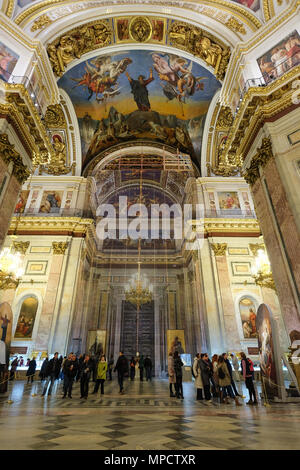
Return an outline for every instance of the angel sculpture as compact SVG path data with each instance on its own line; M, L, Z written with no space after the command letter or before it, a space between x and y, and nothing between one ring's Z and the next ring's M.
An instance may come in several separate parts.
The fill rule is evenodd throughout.
M103 102L120 93L120 88L118 85L117 81L120 74L125 72L127 67L133 61L127 57L118 61L111 61L111 57L98 57L97 59L90 61L90 65L87 61L85 67L85 72L83 76L79 78L72 78L72 80L78 83L73 88L80 86L87 86L89 93L88 99L89 101L95 92L97 102Z
M192 72L192 61L187 65L187 60L183 58L169 54L164 54L164 56L154 53L152 54L153 66L159 76L160 80L166 82L163 86L163 91L166 97L170 100L177 98L179 101L184 102L186 97L193 96L196 91L204 89L204 85L201 81L208 78L206 77L195 77ZM167 61L164 57L167 57Z

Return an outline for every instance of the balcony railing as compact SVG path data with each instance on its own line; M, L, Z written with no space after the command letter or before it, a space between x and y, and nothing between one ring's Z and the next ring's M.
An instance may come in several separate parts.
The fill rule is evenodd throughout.
M235 111L235 116L238 111L240 106L240 102L242 101L245 94L251 87L264 87L275 81L275 80L283 75L294 67L300 64L300 58L299 51L290 57L278 62L277 65L271 66L270 67L270 63L262 64L261 62L260 68L266 69L262 73L262 77L248 79L245 84L240 94L239 103Z
M35 92L32 84L31 79L26 76L20 76L14 75L9 72L5 70L0 66L0 78L4 81L9 84L20 84L24 86L27 90L37 110L37 111L41 117L43 116L41 107Z

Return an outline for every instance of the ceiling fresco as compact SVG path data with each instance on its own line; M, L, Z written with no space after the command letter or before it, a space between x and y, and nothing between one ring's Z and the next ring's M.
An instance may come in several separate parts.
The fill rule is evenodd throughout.
M69 70L58 82L58 86L67 92L74 106L80 129L83 166L104 150L121 143L144 141L154 141L171 146L191 155L192 159L199 165L204 124L209 105L214 95L221 85L211 72L194 62L172 54L146 50L131 50L125 53L98 56L83 62Z

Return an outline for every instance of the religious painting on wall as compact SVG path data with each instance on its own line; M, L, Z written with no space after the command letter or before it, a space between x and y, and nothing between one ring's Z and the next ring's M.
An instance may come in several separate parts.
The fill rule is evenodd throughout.
M295 66L300 64L300 37L298 31L295 30L283 40L279 42L261 57L257 59L258 64L262 73L264 79L266 83L280 76L288 70Z
M8 81L13 70L19 58L19 55L14 52L8 47L0 41L0 79L6 82Z
M88 331L87 342L87 348L86 348L89 353L93 355L98 355L105 354L106 342L106 330L90 330Z
M37 311L38 307L38 300L34 297L27 297L22 303L17 324L14 336L17 339L31 339Z
M18 201L15 208L15 213L23 213L25 209L26 204L28 199L29 194L29 190L23 190L25 191L21 191L19 196Z
M218 192L217 195L218 195L219 207L222 211L223 210L234 212L240 212L241 209L237 192L229 192L225 191L227 192Z
M285 394L285 390L282 373L281 352L278 333L277 326L271 311L267 305L261 304L258 309L256 323L256 327L258 334L258 342L260 366L261 371L262 389L263 394L272 399L275 396L282 398Z
M256 308L253 300L249 297L245 297L240 300L239 305L239 310L241 318L242 325L244 338L247 339L257 338L258 334L256 328Z
M185 354L186 352L185 345L184 330L167 330L167 341L168 353L170 353L170 351L173 355L176 350L180 354Z
M67 92L74 106L79 125L84 166L96 155L114 145L136 140L153 141L172 146L185 153L190 154L193 160L200 162L202 138L206 115L212 98L220 87L220 83L211 72L193 61L169 53L147 50L130 50L125 53L97 56L75 66L65 73L58 82L58 86Z
M43 194L40 206L39 212L48 213L59 213L61 205L62 198L63 196L63 192L57 191L44 191Z

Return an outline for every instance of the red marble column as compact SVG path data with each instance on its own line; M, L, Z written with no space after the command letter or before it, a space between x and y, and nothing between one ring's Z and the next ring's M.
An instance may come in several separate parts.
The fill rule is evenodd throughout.
M262 170L262 177L256 180L251 189L256 208L256 213L260 224L271 265L273 275L284 320L288 333L295 329L300 331L300 313L299 309L300 275L300 237L277 167L275 159L271 158Z
M8 231L11 219L12 218L17 201L18 195L21 188L21 184L16 178L13 174L9 176L9 180L7 185L4 190L4 196L0 204L0 249L1 249ZM8 174L7 170L8 168L5 162L0 157L0 188L6 174Z

